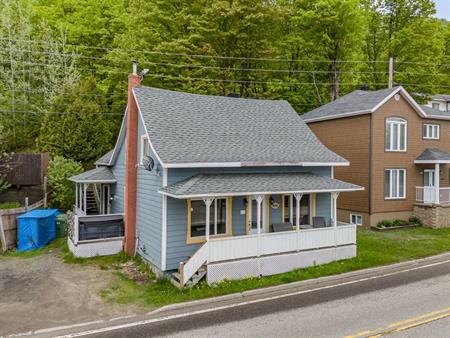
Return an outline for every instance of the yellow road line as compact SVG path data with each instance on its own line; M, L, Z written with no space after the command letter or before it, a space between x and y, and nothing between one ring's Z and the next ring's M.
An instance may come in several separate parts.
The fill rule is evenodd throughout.
M407 330L407 329L426 324L443 318L450 317L450 307L447 308L431 312L418 316L401 321L390 324L384 327L378 328L374 330L367 330L359 332L353 335L346 336L343 338L361 338L365 337L370 338L374 338L382 336L391 333Z

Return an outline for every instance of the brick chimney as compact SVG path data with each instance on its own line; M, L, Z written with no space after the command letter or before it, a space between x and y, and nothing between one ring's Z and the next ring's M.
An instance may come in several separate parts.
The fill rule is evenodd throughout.
M136 238L136 211L137 189L137 158L138 126L138 110L136 102L132 92L132 88L140 85L141 81L139 74L137 72L137 63L133 61L132 72L128 77L128 105L127 118L126 141L126 150L125 181L125 196L124 200L125 222L125 237L124 250L126 254L132 256L135 254Z

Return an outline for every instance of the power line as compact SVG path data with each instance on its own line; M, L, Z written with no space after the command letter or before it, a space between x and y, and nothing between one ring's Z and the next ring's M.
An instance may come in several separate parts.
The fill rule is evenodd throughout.
M23 110L0 110L0 113L24 114L39 115L68 115L75 114L77 113L59 112L52 112L54 111L48 112L27 111ZM125 114L115 113L108 113L104 112L106 113L90 113L91 115L108 116L122 116Z
M14 39L0 38L0 40L5 40L18 41L37 44L41 45L66 46L78 48L107 51L113 51L130 52L154 55L175 56L200 58L217 59L257 61L291 62L302 62L325 63L330 63L332 60L316 60L306 59L268 58L246 57L211 55L166 52L156 51L151 51L132 49L128 49L113 47L102 47L73 44L67 44L51 43L46 41L34 40ZM366 63L368 60L336 60L337 63ZM370 63L383 63L387 65L388 61L374 60Z

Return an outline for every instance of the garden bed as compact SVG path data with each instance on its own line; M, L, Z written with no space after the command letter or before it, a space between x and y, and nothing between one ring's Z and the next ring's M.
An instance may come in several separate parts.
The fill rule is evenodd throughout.
M399 229L412 228L419 227L422 225L416 224L407 224L405 225L391 226L385 227L387 226L381 226L375 225L377 226L373 226L370 228L376 231L389 231Z

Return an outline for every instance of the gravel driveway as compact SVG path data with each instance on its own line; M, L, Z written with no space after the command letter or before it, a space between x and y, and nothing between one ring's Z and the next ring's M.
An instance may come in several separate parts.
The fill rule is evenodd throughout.
M101 289L107 287L117 276L111 271L105 270L92 266L83 266L72 264L66 264L60 260L55 252L48 252L37 257L27 258L0 257L0 336L51 327L129 315L142 311L134 307L109 304L102 300L98 293Z

